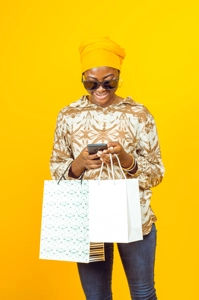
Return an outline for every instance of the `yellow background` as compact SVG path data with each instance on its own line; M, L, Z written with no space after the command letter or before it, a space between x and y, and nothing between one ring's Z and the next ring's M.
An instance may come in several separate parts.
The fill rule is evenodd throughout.
M124 96L130 95L137 101L145 104L154 116L156 120L166 173L162 184L155 188L152 202L152 206L158 218L158 242L155 273L157 290L160 300L199 299L198 280L198 255L199 251L198 240L198 178L199 160L198 156L199 60L199 5L197 0L183 1L175 0L159 1L136 1L132 0L114 1L69 1L65 0L51 1L42 0L28 1L15 1L7 0L0 3L0 141L1 178L0 209L0 300L27 300L38 299L59 300L84 299L77 272L75 263L38 260L43 186L43 179L50 179L49 162L52 146L56 118L59 110L64 106L80 97L84 91L80 81L81 77L78 48L80 42L85 38L99 35L108 36L125 48L127 53L122 70L123 86L119 89L118 94ZM114 300L130 300L128 289L117 251L116 250L113 279Z

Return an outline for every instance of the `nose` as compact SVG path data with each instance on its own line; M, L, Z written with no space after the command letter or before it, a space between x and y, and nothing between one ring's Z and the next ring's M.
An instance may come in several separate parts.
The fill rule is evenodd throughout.
M105 90L102 85L101 83L97 90L98 91L100 92L101 90L101 92Z

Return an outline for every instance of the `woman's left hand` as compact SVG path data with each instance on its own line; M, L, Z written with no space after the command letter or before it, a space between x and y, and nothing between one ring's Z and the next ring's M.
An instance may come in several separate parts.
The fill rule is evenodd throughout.
M121 165L124 167L127 167L131 165L132 163L132 156L127 153L119 142L111 142L113 141L107 143L108 150L99 151L98 154L98 155L103 162L107 164L110 164L110 155L111 153L112 157L114 163L116 161L116 157L113 155L115 154L119 157Z

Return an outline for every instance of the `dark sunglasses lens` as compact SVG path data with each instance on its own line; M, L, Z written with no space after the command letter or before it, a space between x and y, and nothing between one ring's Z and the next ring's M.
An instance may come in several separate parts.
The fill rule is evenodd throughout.
M100 85L101 84L104 89L109 90L116 88L118 85L118 80L114 80L104 81L103 83L92 81L86 81L88 80L84 81L83 82L85 89L89 90L93 90L97 89Z
M111 80L109 81L105 81L103 85L103 86L106 90L110 90L116 88L118 84L118 80Z
M97 82L91 81L83 81L83 82L85 89L89 90L93 90L97 88Z

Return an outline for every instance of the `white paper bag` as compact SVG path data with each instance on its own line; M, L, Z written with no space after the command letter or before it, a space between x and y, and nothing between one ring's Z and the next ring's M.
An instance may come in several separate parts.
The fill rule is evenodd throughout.
M143 239L142 230L141 213L139 191L138 179L121 179L117 180L113 179L114 180L90 180L89 183L89 240L93 242L111 242L126 243L141 240ZM111 172L114 172L113 167Z

